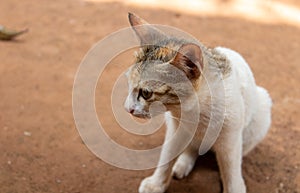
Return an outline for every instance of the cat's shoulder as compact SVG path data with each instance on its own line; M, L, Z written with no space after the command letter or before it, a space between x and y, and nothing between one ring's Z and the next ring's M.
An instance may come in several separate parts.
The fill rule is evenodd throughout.
M223 47L217 47L213 49L217 52L222 55L222 56L226 58L226 60L229 60L230 66L233 68L245 68L247 66L248 68L248 64L247 63L241 54L236 51L233 50L229 48Z
M246 89L251 88L250 91L253 91L253 88L255 88L255 80L252 72L250 67L246 61L242 56L242 55L235 51L228 48L220 47L216 47L215 50L226 57L227 63L229 64L232 71L231 76L236 81L238 81L241 86L241 88Z

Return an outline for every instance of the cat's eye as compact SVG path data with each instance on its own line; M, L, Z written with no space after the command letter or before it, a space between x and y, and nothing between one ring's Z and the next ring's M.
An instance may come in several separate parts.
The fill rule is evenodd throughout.
M139 94L141 96L146 100L150 98L151 98L151 97L153 93L153 92L150 91L146 89L140 89Z

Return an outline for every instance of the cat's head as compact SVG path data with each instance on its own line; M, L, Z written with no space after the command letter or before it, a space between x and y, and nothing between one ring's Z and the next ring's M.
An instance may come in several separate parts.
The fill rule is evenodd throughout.
M178 107L184 98L188 98L192 93L191 89L188 89L188 85L197 86L198 79L201 75L201 71L203 67L203 60L201 48L197 44L189 42L185 40L168 36L156 28L150 25L140 18L133 14L129 13L129 20L132 27L140 41L141 45L140 49L136 54L136 61L126 73L128 79L129 89L128 95L125 104L125 109L134 116L145 118L149 118L150 116L149 108L154 102L158 101L165 105L168 110Z

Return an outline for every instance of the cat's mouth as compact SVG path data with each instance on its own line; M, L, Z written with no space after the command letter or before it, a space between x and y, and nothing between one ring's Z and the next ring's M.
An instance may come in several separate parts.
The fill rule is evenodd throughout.
M133 113L132 115L139 118L146 119L150 119L151 118L150 114L146 113L148 114L137 114Z

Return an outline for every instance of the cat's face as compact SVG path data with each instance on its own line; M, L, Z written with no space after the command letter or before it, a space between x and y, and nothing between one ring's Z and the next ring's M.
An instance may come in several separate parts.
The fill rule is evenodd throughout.
M136 55L136 63L130 67L126 74L128 81L129 88L127 98L125 102L125 109L130 113L135 116L143 118L150 118L150 107L155 102L160 102L169 110L180 105L181 99L183 97L188 97L190 91L187 88L187 82L195 83L200 76L200 69L202 65L202 56L201 49L196 44L183 42L185 41L169 37L164 34L157 29L148 25L144 28L140 28L140 25L146 24L143 20L134 15L130 14L129 17L130 22L140 41L142 47ZM159 114L164 112L154 112L154 114Z
M169 69L170 64L166 63L158 62L150 62L146 63L139 63L135 64L127 71L126 75L128 79L128 83L129 87L128 94L125 104L125 108L127 111L135 116L143 118L150 118L150 106L155 102L159 102L165 105L165 107L168 107L180 104L179 98L176 93L176 89L172 88L171 84L168 84L165 80L165 71ZM164 112L154 112L155 114L159 114Z

